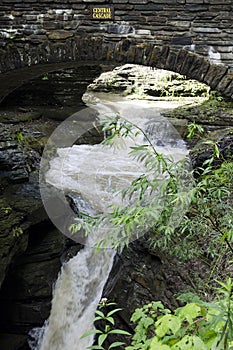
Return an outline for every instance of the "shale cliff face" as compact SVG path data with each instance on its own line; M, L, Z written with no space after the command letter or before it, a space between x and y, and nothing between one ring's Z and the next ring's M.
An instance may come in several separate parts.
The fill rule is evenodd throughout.
M54 228L47 217L40 198L38 179L38 162L40 154L34 150L27 150L19 144L12 125L1 124L0 161L0 241L1 245L0 252L1 263L0 268L0 282L1 286L0 299L1 316L0 321L0 348L4 350L27 349L28 331L34 327L41 326L49 314L53 285L60 270L61 264L76 252L80 248Z
M47 220L40 197L38 175L41 155L48 138L59 122L84 106L82 96L86 89L95 76L99 74L101 68L94 66L85 66L77 68L67 68L57 72L54 64L54 72L45 74L31 81L9 94L0 105L0 217L1 221L0 232L1 247L0 252L1 261L0 272L0 286L9 267L17 256L21 255L28 247L28 232L31 227Z

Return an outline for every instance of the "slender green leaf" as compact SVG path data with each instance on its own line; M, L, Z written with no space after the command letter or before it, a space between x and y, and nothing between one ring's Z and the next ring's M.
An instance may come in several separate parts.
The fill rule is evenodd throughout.
M81 339L82 339L90 335L97 334L101 334L102 332L101 331L96 329L91 329L93 330L90 330L84 333L80 338Z
M95 313L104 319L105 317L104 313L102 311L98 310L96 310Z
M110 350L111 349L121 346L125 345L125 343L123 342L115 342L111 344L108 349Z
M115 323L115 321L113 317L106 317L106 321L110 322L113 326Z
M93 350L91 349L96 350L105 350L104 347L98 345L94 345L87 348L89 349Z
M106 339L108 335L109 334L101 334L98 338L98 345L101 346L102 346L102 345Z
M116 329L112 330L108 333L111 334L116 334L127 335L131 336L132 335L128 332L120 329Z

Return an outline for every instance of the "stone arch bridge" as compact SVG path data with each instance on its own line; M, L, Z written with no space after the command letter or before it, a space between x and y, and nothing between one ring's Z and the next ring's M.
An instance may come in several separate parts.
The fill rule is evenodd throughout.
M232 0L102 0L95 1L89 0L16 0L2 0L0 7L0 101L11 91L33 77L53 70L55 66L59 68L89 63L111 66L128 63L140 64L174 71L205 83L225 96L233 98L233 5ZM105 12L111 12L110 18L97 18L93 15L93 11L102 11L103 7Z

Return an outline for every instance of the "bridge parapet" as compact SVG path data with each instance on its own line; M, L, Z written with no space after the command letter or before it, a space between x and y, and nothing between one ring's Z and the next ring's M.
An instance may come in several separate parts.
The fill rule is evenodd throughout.
M104 0L93 1L85 0L1 0L0 13L0 45L5 45L6 41L10 41L19 46L28 43L36 46L48 41L61 41L78 36L84 36L89 35L98 37L102 36L109 41L120 40L126 38L150 42L158 46L167 45L175 50L183 48L205 57L213 63L222 63L233 68L233 5L232 0ZM91 6L99 7L104 6L112 6L114 10L114 19L106 20L90 18Z
M232 97L233 93L232 73L233 67L233 5L232 0L181 0L100 0L96 1L86 0L39 0L1 0L0 12L0 83L4 81L4 88L6 88L6 78L17 69L60 63L94 62L98 64L116 65L127 63L136 63L171 70L206 83L212 88L218 90L225 96ZM102 6L113 8L114 14L111 19L106 20L90 18L91 9L95 5L98 9ZM13 78L8 80L14 85Z

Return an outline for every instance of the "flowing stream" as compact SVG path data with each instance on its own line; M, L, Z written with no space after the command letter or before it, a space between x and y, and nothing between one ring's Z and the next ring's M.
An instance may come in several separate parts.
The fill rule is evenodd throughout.
M74 257L63 265L54 289L51 312L49 319L41 329L32 329L30 336L35 339L30 341L30 347L34 350L86 350L93 342L93 336L80 339L81 335L93 327L92 322L98 302L101 298L102 292L112 266L115 253L112 249L102 249L100 253L95 252L94 244L102 237L103 232L99 231L93 236L89 236L83 249ZM128 152L129 148L136 143L141 145L145 142L142 136L138 136L136 141L130 141L121 148L107 148L101 145L73 145L72 147L59 149L55 158L50 162L50 166L46 174L46 181L53 186L76 196L78 209L89 214L108 210L109 205L121 202L121 196L115 192L124 188L144 171L143 166L129 157ZM154 105L144 101L129 101L117 96L109 97L105 94L86 95L86 102L98 111L100 116L112 114L118 112L122 116L145 130L149 135L154 145L165 154L173 155L176 160L184 157L187 153L185 145L177 132L168 121L161 117L160 112L165 107L158 103ZM173 108L174 104L166 102L166 108ZM63 176L61 180L61 167Z

